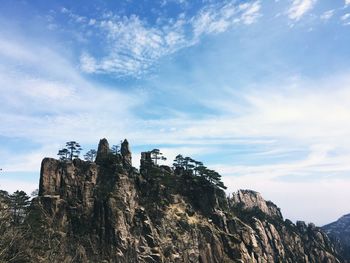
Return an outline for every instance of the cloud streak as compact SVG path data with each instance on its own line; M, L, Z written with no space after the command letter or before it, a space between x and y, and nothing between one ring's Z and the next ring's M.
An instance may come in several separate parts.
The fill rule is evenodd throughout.
M110 14L101 19L94 18L92 26L94 29L103 33L102 40L105 44L105 56L95 56L88 52L83 52L80 58L81 69L87 73L108 73L118 77L123 76L137 76L143 73L158 62L158 60L175 52L184 48L197 44L203 36L225 32L234 26L240 24L249 25L255 23L260 16L260 1L242 4L237 4L229 1L222 4L211 4L204 7L194 16L189 17L182 13L175 19L168 19L155 25L151 25L146 21L135 15L121 17L116 15ZM73 15L70 11L69 15L76 22L80 23L87 19L76 19L77 15Z
M316 2L316 0L293 0L291 7L289 8L287 12L289 18L296 21L300 20L302 16L303 16L313 8Z

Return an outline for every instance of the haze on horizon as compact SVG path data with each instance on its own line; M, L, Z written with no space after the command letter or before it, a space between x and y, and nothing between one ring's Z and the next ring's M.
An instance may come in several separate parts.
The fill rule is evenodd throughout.
M207 166L221 173L229 192L244 189L256 190L280 207L284 216L293 220L305 220L322 226L350 212L350 92L350 0L228 1L201 0L121 1L83 1L3 0L0 9L0 146L0 188L11 192L20 189L29 193L38 186L40 163L44 156L57 157L57 152L68 140L76 140L87 150L97 147L98 139L106 137L111 144L118 144L121 139L128 138L132 148L134 165L138 167L140 151L159 148L168 159L169 165L178 153L206 162Z

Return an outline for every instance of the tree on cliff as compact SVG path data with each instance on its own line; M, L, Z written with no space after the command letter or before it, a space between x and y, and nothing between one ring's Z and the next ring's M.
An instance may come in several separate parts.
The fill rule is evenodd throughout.
M27 248L28 244L24 238L26 234L22 224L18 225L13 224L13 219L10 196L7 191L0 190L0 253L0 262L17 262L19 263L30 262L28 257Z
M12 216L12 220L15 225L18 225L22 223L26 215L28 207L30 203L30 197L23 191L18 191L17 189L17 191L10 195L9 196L9 206L10 212Z
M183 160L183 165L185 170L187 171L191 170L195 167L192 163L195 161L193 159L189 157L185 157Z
M178 168L183 168L183 163L184 159L182 155L180 154L176 156L174 160L173 165L175 169Z
M221 180L221 175L217 172L213 170L208 169L205 165L204 167L203 162L197 161L189 157L184 157L181 155L177 155L175 158L173 165L175 169L175 172L192 176L195 178L199 176L206 181L203 182L208 182L211 184L223 189L226 189L226 187Z
M68 159L69 153L68 149L64 148L60 150L59 150L57 155L58 155L60 160L63 161L69 160Z
M207 180L213 184L220 188L227 189L227 188L223 183L221 180L221 175L217 172L213 170L208 169L207 172Z
M94 161L96 157L97 151L93 149L89 150L84 156L84 158L86 161L90 161L93 162Z
M203 164L203 163L199 161L193 160L194 165L194 169L192 170L194 170L194 174L197 175L199 171L198 168L204 165Z
M73 158L78 158L82 149L79 143L75 141L70 141L66 143L66 147L60 150L59 151L57 155L61 156L60 157L60 160L66 161L67 160L73 160Z
M160 160L166 160L166 157L163 156L163 152L162 154L159 149L154 149L150 152L151 154L151 159L155 162L153 163L157 165L157 161Z

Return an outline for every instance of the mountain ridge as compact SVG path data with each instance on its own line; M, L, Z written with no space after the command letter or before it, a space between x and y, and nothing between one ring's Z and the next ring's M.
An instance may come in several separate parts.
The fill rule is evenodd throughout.
M321 229L301 221L294 224L289 220L284 220L279 208L270 201L265 201L258 192L247 190L239 190L228 199L220 183L216 184L186 167L178 166L173 168L155 164L150 157L149 152L142 153L140 171L131 166L132 155L127 140L123 142L120 153L111 153L107 139L101 139L99 145L95 162L79 160L63 161L45 157L42 161L38 197L33 199L26 221L30 228L27 246L30 251L29 262L152 262L196 262L205 263L216 262L220 263L239 262L308 262L312 263L329 262L340 262L333 244Z
M345 260L350 261L350 213L345 215L344 215L334 222L328 224L323 226L322 228L333 241L336 245L336 248Z

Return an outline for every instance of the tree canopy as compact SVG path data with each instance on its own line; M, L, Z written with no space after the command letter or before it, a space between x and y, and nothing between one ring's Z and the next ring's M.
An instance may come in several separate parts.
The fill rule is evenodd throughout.
M189 157L184 157L180 154L175 157L173 164L175 171L187 173L185 174L189 175L198 176L204 179L208 182L220 188L225 189L227 188L223 183L221 180L221 175L217 172L213 170L209 169L205 166L204 166L202 162L198 161L195 160Z
M68 141L70 142L66 142L66 147L60 150L59 150L57 155L60 156L60 160L65 161L69 160L73 160L74 158L78 158L82 149L79 143L75 141Z
M97 154L97 151L93 149L89 150L84 156L84 159L87 161L94 162Z
M163 156L163 152L162 154L159 149L152 149L154 150L150 151L152 161L157 165L158 160L166 160L166 157Z

